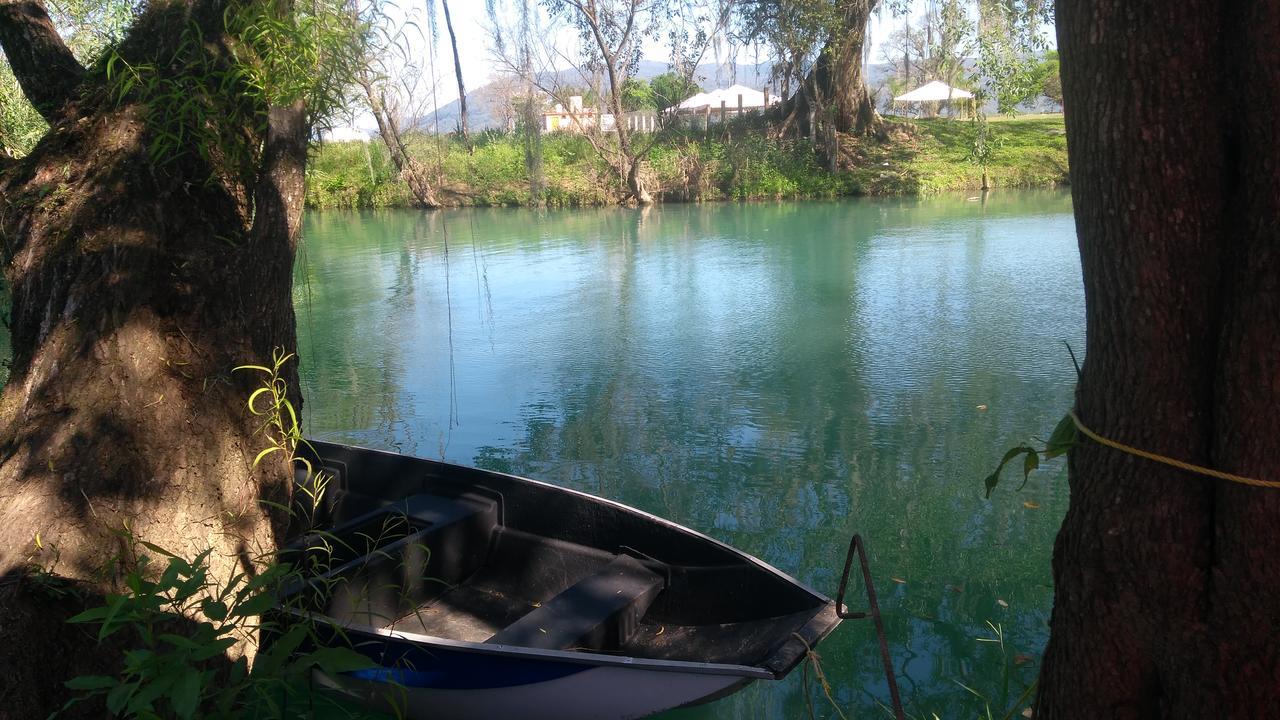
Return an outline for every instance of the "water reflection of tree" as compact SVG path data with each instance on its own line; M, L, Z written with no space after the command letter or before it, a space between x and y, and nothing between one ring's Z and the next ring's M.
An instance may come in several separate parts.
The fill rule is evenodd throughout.
M398 327L413 315L401 310L413 302L414 282L427 229L420 226L420 215L399 213L318 213L309 215L304 232L304 245L295 274L295 304L298 310L302 380L307 398L304 415L311 434L381 447L405 449L406 434L402 431L403 345L387 340L401 336Z

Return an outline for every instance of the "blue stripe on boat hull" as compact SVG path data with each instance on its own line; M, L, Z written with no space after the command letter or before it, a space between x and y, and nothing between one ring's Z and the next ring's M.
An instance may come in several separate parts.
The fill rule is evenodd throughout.
M517 686L550 681L589 670L590 665L548 662L544 660L527 660L469 653L454 653L446 651L404 653L401 662L392 667L383 666L349 673L351 677L363 680L395 684L415 688L456 689L486 689Z

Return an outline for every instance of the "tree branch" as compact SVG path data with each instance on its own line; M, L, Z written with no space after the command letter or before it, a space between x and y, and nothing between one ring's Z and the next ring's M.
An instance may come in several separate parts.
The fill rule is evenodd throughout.
M24 94L47 121L53 122L84 76L85 71L58 34L41 0L0 0L0 43Z

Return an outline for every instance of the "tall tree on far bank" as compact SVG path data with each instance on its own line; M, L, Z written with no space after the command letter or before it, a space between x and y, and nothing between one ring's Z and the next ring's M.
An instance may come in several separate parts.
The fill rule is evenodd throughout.
M406 141L406 132L423 122L426 97L434 93L435 77L426 77L420 62L413 61L404 30L411 22L399 24L383 24L373 36L378 39L365 44L365 53L355 79L362 91L367 105L378 127L380 137L400 177L405 181L419 208L434 209L443 206L436 196L436 187L427 168L411 152ZM385 19L388 15L379 8L378 17ZM433 41L428 50L435 53ZM428 5L428 13L432 12L433 5Z
M965 62L977 48L973 24L968 17L965 4L958 0L941 0L940 4L932 2L923 14L914 19L904 18L903 26L891 32L881 48L883 59L893 67L898 79L897 88L906 91L932 80L938 80L957 88L965 72Z
M1280 169L1280 44L1280 2L1058 0L1057 22L1073 196L1085 291L1089 339L1075 406L1082 421L1104 436L1147 451L1250 478L1280 482ZM1085 440L1069 454L1070 505L1054 550L1055 600L1035 718L1254 718L1275 716L1280 699L1280 492L1182 471Z
M629 103L627 81L634 77L645 40L656 41L663 32L680 64L672 69L688 79L712 38L724 28L729 18L729 5L718 0L710 4L693 0L547 0L543 5L552 29L544 28L545 37L533 38L525 33L527 54L518 55L505 38L513 34L505 25L494 2L490 8L496 60L508 71L522 74L529 83L565 109L572 107L571 96L584 94L580 85L564 79L568 72L559 69L569 63L587 89L585 94L603 102L602 107L565 112L574 130L584 136L617 177L623 201L646 206L655 202L646 182L645 163L656 140L656 134L643 139L628 125L625 114ZM557 44L556 24L577 34L576 58ZM605 115L613 122L606 128Z
M643 175L644 156L634 148L633 133L624 119L625 106L625 83L634 74L643 42L657 33L660 7L659 0L550 0L546 5L553 18L563 20L578 33L585 66L601 71L605 77L605 107L615 120L616 145L603 143L598 120L595 127L583 127L584 132L624 181L631 198L640 205L649 205L654 201ZM568 97L555 98L568 108ZM555 95L564 95L553 88L543 88Z
M687 74L668 71L653 78L649 83L653 94L656 108L660 113L676 106L681 102L699 92L698 86Z
M860 134L879 132L880 120L868 91L863 63L868 23L880 0L740 0L737 5L738 33L745 43L763 43L787 69L799 88L789 104L791 122L797 122L807 130L811 121L830 123L834 132Z
M346 12L335 1L292 4L267 0L149 0L128 29L90 68L76 60L40 0L0 0L0 43L21 89L51 129L22 159L0 158L0 244L10 299L11 368L0 398L0 685L0 715L45 718L67 698L63 680L103 666L95 639L64 624L70 596L43 596L31 568L72 579L80 594L111 592L132 557L126 534L189 557L208 549L210 570L219 579L255 570L254 562L274 550L284 519L269 508L289 500L293 474L279 455L255 464L255 455L269 443L245 403L259 380L231 370L296 347L291 275L302 215L304 170L311 127L339 104L359 52ZM301 404L294 364L283 371L295 408Z
M975 90L981 95L995 98L999 112L1013 114L1021 104L1040 96L1045 91L1043 61L1049 38L1047 30L1053 27L1054 5L1053 0L977 0L977 12Z
M524 152L524 163L529 186L528 203L532 206L540 206L543 201L544 177L542 159L542 109L545 105L545 98L539 90L536 80L538 72L535 66L535 48L539 29L533 0L513 0L512 7L505 6L497 0L487 0L486 5L493 58L499 65L506 68L506 84L509 89L511 125L519 132ZM514 14L513 22L506 22L503 14Z
M455 31L453 25L449 8L448 0L440 0L445 18L447 31L450 39L459 98L459 133L464 142L469 145L470 141L468 123L468 113L467 98Z
M409 188L419 208L434 209L441 207L427 169L411 153L406 142L403 126L404 116L397 111L399 101L388 93L386 83L365 67L357 74L357 82L363 91L365 99L378 127L380 138L386 148L397 171Z

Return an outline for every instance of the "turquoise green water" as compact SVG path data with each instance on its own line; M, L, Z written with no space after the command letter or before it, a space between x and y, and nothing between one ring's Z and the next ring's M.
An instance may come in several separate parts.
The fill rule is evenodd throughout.
M1019 493L1012 475L988 502L981 481L1008 446L1050 431L1070 402L1075 374L1062 342L1083 349L1083 296L1069 196L1058 193L994 194L985 204L960 198L540 212L511 210L310 214L296 290L309 432L313 436L509 471L617 499L723 539L834 596L848 535L859 531L868 542L893 658L908 711L916 716L975 717L989 704L999 718L1036 674L1051 604L1050 549L1068 499L1061 463L1042 471ZM870 622L848 621L818 648L834 698L849 716L877 717L888 697ZM783 683L761 683L713 705L670 713L669 718L807 718L803 675L797 671ZM811 677L809 693L817 718L836 715Z

